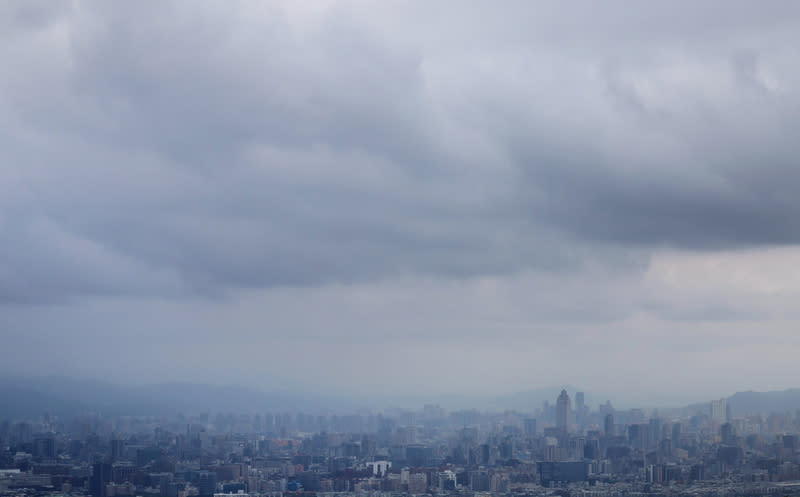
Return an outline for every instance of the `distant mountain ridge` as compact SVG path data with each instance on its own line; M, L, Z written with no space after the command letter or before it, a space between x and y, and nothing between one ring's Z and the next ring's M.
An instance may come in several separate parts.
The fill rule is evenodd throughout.
M0 418L20 419L37 417L46 411L66 416L84 413L101 413L105 415L170 416L180 413L195 414L202 412L260 412L280 410L292 411L297 410L312 412L354 410L361 407L378 408L418 408L427 403L437 404L449 410L463 409L496 410L512 409L531 412L541 407L545 400L553 404L562 387L548 387L499 396L485 395L400 396L394 397L389 395L354 398L342 396L328 396L291 391L267 392L241 386L226 386L172 382L140 386L122 385L97 380L62 377L0 377L0 398L10 402L0 402ZM573 386L564 386L573 398L578 389ZM593 397L587 393L587 405Z
M794 388L780 391L772 391L760 392L752 391L738 392L727 398L727 402L734 416L742 416L748 414L766 413L775 412L791 412L793 415L795 411L800 409L800 389Z
M173 382L138 386L115 384L98 380L80 379L61 377L24 377L0 376L0 419L36 418L46 412L68 417L84 413L99 413L107 415L158 416L173 416L180 413L187 414L230 412L248 413L274 411L299 411L314 412L353 411L363 407L384 408L392 405L419 408L425 403L439 404L447 409L514 410L531 413L546 401L553 405L562 387L546 387L506 395L486 396L451 395L393 399L388 396L355 399L347 396L329 396L296 391L279 391L267 392L241 386L227 386ZM738 392L727 398L732 414L739 417L749 413L794 412L800 409L800 389L788 389L781 391L756 392L752 391ZM668 408L676 413L690 414L708 411L708 403L695 403L684 407ZM586 404L594 408L606 398L586 391ZM574 394L580 390L573 386L564 386L575 403Z
M241 386L225 386L184 383L167 383L138 386L112 384L103 381L56 377L0 377L0 413L0 417L15 419L36 417L47 411L61 415L68 416L89 412L101 413L105 415L170 416L180 413L193 414L204 412L260 412L279 409L315 411L353 407L347 399L296 392L264 392Z

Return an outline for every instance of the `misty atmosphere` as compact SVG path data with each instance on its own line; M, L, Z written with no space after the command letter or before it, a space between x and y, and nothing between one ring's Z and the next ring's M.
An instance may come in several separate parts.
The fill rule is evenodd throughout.
M566 497L800 495L800 106L800 1L625 1L205 0L83 1L7 0L0 7L0 497L368 497L513 495Z

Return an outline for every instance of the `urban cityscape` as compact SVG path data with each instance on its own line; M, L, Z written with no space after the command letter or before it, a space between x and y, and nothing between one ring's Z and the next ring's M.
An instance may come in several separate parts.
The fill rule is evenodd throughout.
M800 0L0 0L0 497L800 497Z
M62 496L67 497L233 497L395 497L404 495L609 497L642 495L671 496L800 495L800 411L735 414L725 397L678 409L615 408L610 401L594 406L587 405L584 392L565 390L530 413L513 410L483 412L476 409L446 410L432 403L417 409L396 408L336 414L293 411L289 405L254 413L229 412L181 414L170 417L148 416L110 416L88 412L68 418L46 411L35 419L3 419L0 423L0 497Z

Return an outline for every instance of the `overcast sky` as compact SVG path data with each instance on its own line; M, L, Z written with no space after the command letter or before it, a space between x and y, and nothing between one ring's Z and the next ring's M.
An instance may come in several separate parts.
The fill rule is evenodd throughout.
M503 393L567 383L633 403L701 401L743 390L797 387L800 305L800 1L585 2L345 1L295 2L59 2L23 0L0 3L0 372L41 375L66 374L137 383L186 380L349 393Z

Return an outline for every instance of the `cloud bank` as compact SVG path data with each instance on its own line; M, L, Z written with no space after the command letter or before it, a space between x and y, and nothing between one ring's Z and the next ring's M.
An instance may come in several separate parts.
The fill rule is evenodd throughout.
M364 389L490 390L568 383L603 388L596 372L625 389L644 368L675 397L685 385L675 377L709 376L688 395L786 386L791 361L781 355L792 342L800 280L791 269L800 252L800 149L794 131L800 123L800 70L796 69L800 7L794 2L679 2L659 6L607 1L600 9L560 2L509 2L503 10L483 2L322 2L312 6L278 2L143 2L133 5L75 2L56 5L29 1L3 5L0 54L6 76L0 79L0 236L0 311L6 340L20 348L40 347L41 360L2 353L10 367L147 381L199 376L197 361L248 359L241 372L224 379L253 384L253 377L284 378L290 365L280 350L300 351L309 369L292 380L305 387ZM384 381L364 381L363 369L347 369L355 359L367 370L389 368ZM127 344L113 368L96 359L113 353L112 344Z

